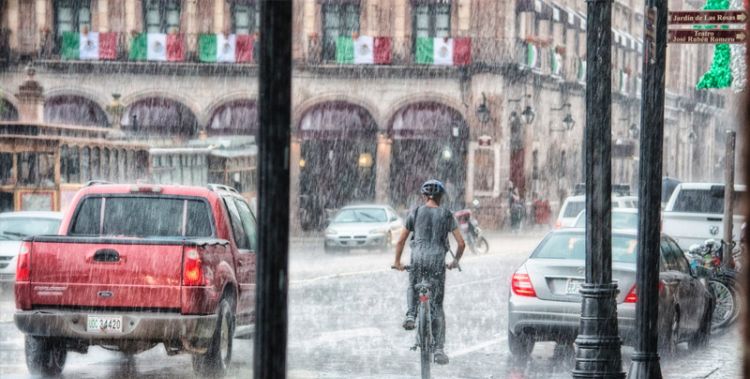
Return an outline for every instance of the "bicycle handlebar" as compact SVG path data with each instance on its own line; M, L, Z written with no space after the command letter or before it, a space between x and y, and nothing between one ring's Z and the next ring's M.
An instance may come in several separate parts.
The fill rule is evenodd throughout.
M414 269L411 265L407 265L403 266L404 270L410 272ZM391 268L392 269L396 270L397 268L396 266L392 265ZM460 272L462 271L461 266L460 268L460 264L457 268L459 271ZM448 266L446 263L446 267Z

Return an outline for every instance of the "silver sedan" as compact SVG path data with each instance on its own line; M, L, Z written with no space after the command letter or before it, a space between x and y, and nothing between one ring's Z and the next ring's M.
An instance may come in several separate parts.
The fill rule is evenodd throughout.
M390 206L384 205L350 205L341 209L332 219L325 231L325 252L343 251L354 249L372 249L389 250L394 241L398 240L403 224L402 220Z
M584 280L585 250L585 231L581 229L565 229L549 233L512 276L508 307L508 344L513 355L523 357L530 355L536 341L553 341L564 344L570 344L576 337L580 323L581 301L579 289ZM661 241L660 281L658 288L652 289L659 291L659 343L663 352L673 352L677 344L685 341L694 346L704 346L709 338L714 300L706 286L692 271L682 251L672 239L663 235ZM620 336L625 344L631 345L635 344L635 309L637 294L635 283L637 248L637 237L634 231L614 231L612 237L612 276L620 291L616 299Z

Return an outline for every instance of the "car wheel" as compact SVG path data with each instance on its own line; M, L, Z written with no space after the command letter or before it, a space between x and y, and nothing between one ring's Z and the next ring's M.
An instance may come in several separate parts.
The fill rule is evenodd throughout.
M508 342L510 351L513 356L520 358L526 358L530 355L533 350L535 344L534 337L522 332L517 335L513 334L512 332L508 331Z
M63 341L46 337L37 337L25 335L25 354L27 367L32 375L41 375L46 377L53 376L58 376L62 371L64 367L67 355L67 351Z
M193 370L201 376L222 377L225 375L231 361L232 349L232 345L234 334L234 319L233 302L226 298L220 302L217 324L212 338L205 354L193 355Z
M688 345L691 350L703 348L707 347L709 342L711 331L712 311L711 313L712 307L708 307L705 312L699 329L697 330L695 335L689 340Z

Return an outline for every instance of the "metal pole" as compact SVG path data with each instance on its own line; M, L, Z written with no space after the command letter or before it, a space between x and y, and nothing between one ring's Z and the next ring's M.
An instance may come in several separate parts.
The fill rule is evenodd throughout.
M668 12L666 0L646 0L646 14L644 38L643 74L639 180L639 205L638 248L636 282L637 293L636 316L637 341L630 368L628 378L658 379L662 377L657 349L658 337L658 285L659 277L661 216L660 210L662 183L664 114L667 18Z
M612 172L611 151L611 34L612 0L587 0L588 15L587 20L587 68L585 144L586 206L586 255L585 282L582 286L582 311L579 334L576 340L576 362L572 374L574 378L624 378L621 357L621 341L619 335L616 304L617 286L611 279L611 195L612 191L611 176Z
M735 151L736 133L733 131L726 131L726 137L725 160L725 180L723 226L724 230L723 238L726 243L730 244L733 240L733 209L734 191ZM722 265L726 267L734 267L733 257L731 248L723 248Z
M290 179L289 174L291 109L292 45L292 1L261 1L260 6L260 30L259 79L259 116L260 126L258 144L259 151L258 222L259 247L257 255L256 318L254 353L254 379L286 378L286 357L288 317L287 308L288 278L288 248Z

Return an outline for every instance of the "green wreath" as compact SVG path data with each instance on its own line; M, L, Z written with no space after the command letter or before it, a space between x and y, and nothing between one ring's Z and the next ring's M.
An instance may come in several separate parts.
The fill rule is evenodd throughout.
M715 47L713 60L710 69L700 79L696 86L697 89L720 88L725 88L730 87L732 83L731 60L731 50L729 44L717 44ZM707 0L706 4L702 10L729 10L729 0ZM704 27L707 28L714 28L713 24Z

